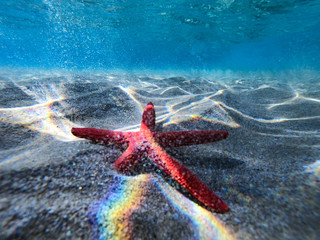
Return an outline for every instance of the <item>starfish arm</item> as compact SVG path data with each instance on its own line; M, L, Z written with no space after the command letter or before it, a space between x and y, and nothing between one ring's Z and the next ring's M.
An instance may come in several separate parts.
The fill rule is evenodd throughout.
M138 162L143 156L145 153L146 152L142 149L138 148L136 144L130 143L129 146L123 154L114 162L114 166L117 171L122 173L126 173L130 171Z
M193 173L189 170L177 160L172 157L165 152L162 147L169 147L186 146L196 144L208 143L221 140L228 136L228 131L216 131L212 130L204 131L187 131L179 132L155 133L155 110L153 105L150 101L144 110L142 118L141 127L139 132L121 132L92 128L72 128L70 132L77 137L88 139L97 142L103 142L107 144L113 144L122 147L128 147L124 153L115 161L114 166L118 171L124 173L130 171L140 159L147 157L161 169L185 188L196 198L205 205L215 211L221 213L228 211L229 207Z
M97 142L103 142L107 144L114 144L120 147L126 147L128 144L128 137L132 134L128 132L119 132L115 131L107 130L92 128L73 128L72 127L71 132L74 136L81 138L83 138Z
M149 151L149 158L163 171L173 178L180 184L185 188L196 198L205 205L211 209L219 213L223 213L228 212L229 208L223 200L219 197L200 180L194 173L189 170L177 160L172 157L165 152L161 147L157 146Z
M141 130L148 129L152 132L155 130L155 119L156 119L154 106L153 105L150 101L145 108L142 116L141 129Z
M157 143L158 143L163 147L173 147L186 146L198 144L203 144L218 141L227 138L229 132L225 131L207 130L203 130L201 131L190 131L172 132L158 133L154 133L154 137Z

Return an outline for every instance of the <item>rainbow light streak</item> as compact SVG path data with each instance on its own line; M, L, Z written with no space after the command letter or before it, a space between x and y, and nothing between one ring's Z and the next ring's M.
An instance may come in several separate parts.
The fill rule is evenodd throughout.
M236 239L220 221L214 214L203 208L191 201L186 198L180 193L168 185L168 184L158 177L154 177L153 181L159 189L168 199L177 210L189 218L194 226L194 230L196 234L196 238L205 240L208 239L231 240Z
M70 133L71 127L77 125L63 117L62 113L55 109L54 104L59 102L64 108L66 103L62 102L66 99L63 94L64 85L62 84L57 86L51 85L37 85L30 89L24 86L20 86L15 82L15 86L21 89L24 93L33 98L38 103L31 106L27 106L10 108L0 108L0 120L5 123L18 124L22 125L29 129L51 135L57 139L63 141L74 141L78 139Z
M99 235L99 239L119 239L123 240L131 238L132 228L132 224L130 221L130 217L134 211L138 209L144 202L145 196L145 192L152 176L147 174L143 174L135 177L126 177L125 183L117 183L116 188L110 188L105 200L101 202L97 210L95 217L97 222Z
M313 174L314 177L316 181L320 181L320 160L317 160L317 161L309 165L305 166L305 168L304 172Z
M5 108L0 108L1 120L3 122L15 124L20 124L32 130L40 132L54 136L57 139L63 141L71 141L78 140L77 138L70 134L71 126L77 125L66 119L61 117L59 113L52 107L55 102L60 100L54 100L52 101L27 107Z
M130 219L132 213L139 209L142 204L144 204L146 196L146 190L150 185L154 185L169 201L176 210L188 218L193 226L194 235L196 239L212 239L231 240L236 239L220 221L214 214L203 208L185 197L166 183L166 182L159 177L148 174L143 174L133 177L119 177L122 179L116 182L113 187L109 188L106 198L99 204L93 215L98 229L99 239L132 239L132 223Z

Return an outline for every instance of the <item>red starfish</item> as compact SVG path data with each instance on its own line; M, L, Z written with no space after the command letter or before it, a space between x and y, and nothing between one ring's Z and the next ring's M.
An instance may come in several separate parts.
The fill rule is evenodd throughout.
M170 147L184 146L207 143L225 139L228 135L228 131L217 131L213 130L193 131L169 132L163 133L155 132L155 110L153 105L150 101L144 110L142 117L141 127L139 132L119 132L115 131L91 128L72 128L71 133L78 137L88 139L97 142L101 141L107 144L114 144L120 146L126 146L127 148L123 154L115 161L114 166L119 172L124 173L130 171L139 160L144 158L148 158L167 174L174 179L185 188L197 199L205 205L216 212L223 213L229 210L228 206L193 173L178 161L171 156L167 154L163 148Z

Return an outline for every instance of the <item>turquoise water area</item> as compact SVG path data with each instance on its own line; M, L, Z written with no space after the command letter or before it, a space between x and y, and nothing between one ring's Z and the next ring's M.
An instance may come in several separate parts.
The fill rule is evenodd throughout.
M183 239L258 240L281 239L320 239L320 201L320 0L174 0L1 0L0 5L0 239ZM149 102L153 102L156 113L156 132L203 130L228 130L228 138L218 142L162 150L178 160L198 177L231 208L227 214L217 214L204 205L147 158L140 158L135 168L126 175L117 171L113 164L126 150L115 146L99 144L75 137L70 130L75 127L89 127L120 131L136 131L140 129L143 110ZM174 175L181 170L173 169Z
M123 1L113 0L9 0L0 2L0 66L49 68L86 69L196 69L267 70L298 69L305 68L320 69L320 1L290 0L275 1L259 0L218 0L212 1L200 0L154 1L132 0Z

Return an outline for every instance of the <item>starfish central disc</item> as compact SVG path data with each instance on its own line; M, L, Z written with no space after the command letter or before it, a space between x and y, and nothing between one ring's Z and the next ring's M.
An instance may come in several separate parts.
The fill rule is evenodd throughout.
M131 170L142 158L148 158L162 170L186 189L197 199L206 206L215 211L221 213L227 212L230 208L216 194L193 173L177 160L168 154L163 148L168 147L174 147L208 143L225 139L228 135L228 131L217 131L213 130L195 131L168 132L164 133L155 132L155 110L153 105L150 101L144 110L142 117L141 127L139 132L121 132L91 128L72 128L71 133L78 137L88 139L97 142L103 142L107 144L114 144L118 146L123 146L127 147L124 153L115 161L114 166L120 173L125 173Z

